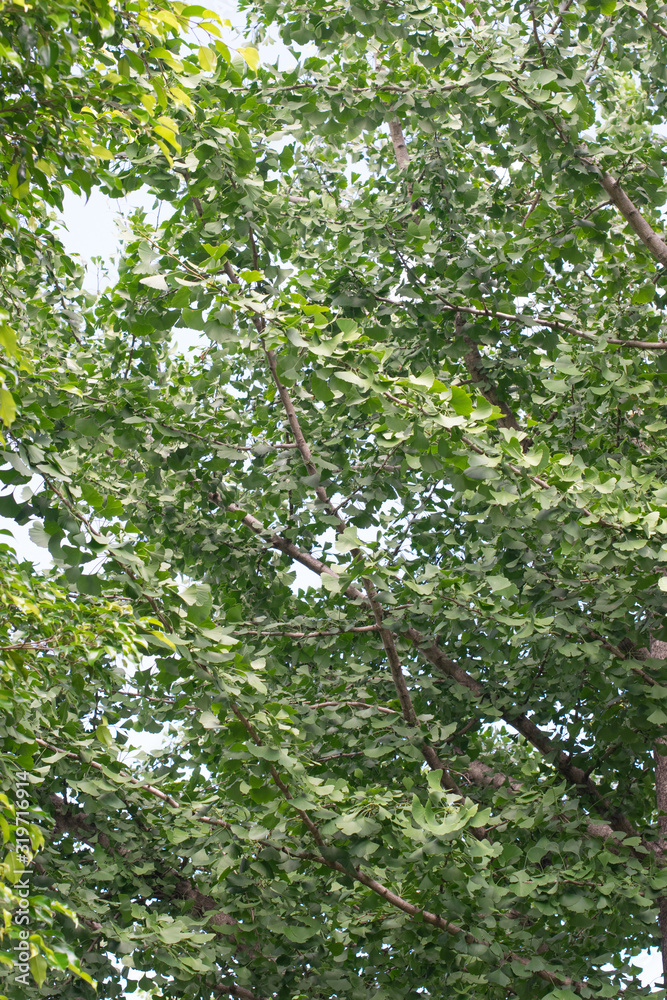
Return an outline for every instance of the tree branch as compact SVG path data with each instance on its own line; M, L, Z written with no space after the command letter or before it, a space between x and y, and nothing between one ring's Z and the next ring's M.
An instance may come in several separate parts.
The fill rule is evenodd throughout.
M314 464L312 454L304 435L288 390L280 381L277 370L277 361L275 353L271 350L264 348L271 374L277 389L287 417L296 447L301 455L309 475L314 476L318 474L318 470ZM316 496L325 507L330 514L338 520L341 530L345 528L345 523L334 509L324 487L317 485L315 489Z
M399 170L403 171L407 169L410 163L410 158L401 124L398 118L394 118L389 124L390 134L396 160Z
M220 983L213 988L216 995L219 996L227 995L233 997L240 998L240 1000L261 1000L258 995L243 987L230 983Z
M607 173L601 170L593 160L583 157L583 161L594 167L599 176L600 183L609 196L612 202L623 216L636 234L648 248L654 258L667 268L667 243L651 227L622 188L619 181L614 179Z
M554 23L547 33L547 35L554 34L562 22L564 14L567 12L573 1L574 0L563 0L560 5L559 14Z
M392 632L383 626L383 611L377 599L377 593L371 579L365 579L364 583L368 597L383 644L390 668L392 678L401 706L404 722L418 729L419 723L405 679ZM420 748L426 762L432 771L441 771L441 784L445 787L459 795L463 802L464 797L446 766L440 759L435 749L424 740ZM476 827L473 834L482 840L486 832Z
M515 716L510 712L504 712L501 717L508 725L520 734L545 757L551 759L560 773L576 786L586 792L600 812L607 817L615 829L630 836L639 837L645 847L655 850L655 846L645 840L625 816L610 803L600 792L593 780L580 768L572 764L569 755L559 749L539 727L523 713ZM479 701L489 699L481 683L474 678L443 653L436 644L427 645L428 640L411 627L408 632L414 643L428 660L462 686L467 688Z
M531 11L532 29L534 38L539 51L543 67L543 68L547 68L547 62L543 46L538 33L537 22L535 16L534 5L531 5Z
M310 554L298 548L295 544L276 534L269 534L261 523L251 515L244 514L241 522L256 534L266 539L270 546L276 548L319 575L328 575L337 579L339 575L325 563ZM366 600L365 595L353 585L349 585L344 592L351 600ZM236 504L229 504L226 509L231 512L244 513ZM222 498L217 494L213 493L208 496L213 502L222 503Z
M527 222L530 216L536 207L541 197L541 193L542 192L538 191L531 202L529 207L521 223L521 227L525 228Z
M516 716L506 711L501 717L512 728L519 733L545 757L552 760L560 773L589 796L599 811L608 818L615 830L639 838L647 849L655 850L655 845L645 841L627 818L606 799L586 772L571 763L569 755L559 749L539 727L523 713ZM431 663L457 683L471 692L478 701L491 701L482 684L450 658L437 646L411 626L403 633ZM339 574L326 564L303 552L292 543L287 542L278 535L272 535L269 540L271 545L288 554L321 575L325 573L339 579ZM248 514L242 520L258 534L265 533L261 523ZM351 585L344 592L354 600L364 599L364 595L355 587ZM230 505L227 509L239 511L237 505Z
M667 38L667 30L659 24L650 20L647 14L636 7L632 7L648 25L656 30L662 37Z
M457 311L471 315L482 316L488 319L496 319L519 323L525 327L536 326L546 327L568 333L593 343L597 343L601 338L555 319L536 317L525 318L517 315L489 309L483 309L455 304L439 296L444 308L450 311ZM606 343L618 346L634 347L640 349L667 350L667 341L655 341L623 340L616 338L605 338ZM392 305L401 306L405 304L397 301L391 301Z
M500 397L494 384L488 378L484 370L482 357L476 344L469 335L464 332L465 323L460 309L455 315L455 329L456 335L462 337L469 349L464 357L464 361L474 383L480 386L480 391L491 404L499 408L504 416L497 421L499 426L513 429L517 431L521 429L511 409Z
M247 719L236 704L233 701L230 706L233 712L242 724L252 739L256 746L263 746L262 742L252 723ZM300 808L294 807L296 811L310 832L319 847L324 847L324 841L317 826L310 818L306 812ZM287 801L290 803L293 797L287 785L281 778L273 764L269 763L269 768L272 779Z
M393 891L358 867L348 868L338 862L308 851L295 851L281 843L275 844L268 840L261 839L258 844L276 849L294 858L309 860L352 878L369 889L392 906L403 912L453 936L463 935L468 944L476 944L491 948L490 943L468 932L461 926L440 915L419 907ZM101 833L83 812L73 813L69 808L63 809L63 800L57 795L51 797L61 829L66 828L76 836L90 843L93 837L107 850L110 846L110 839ZM217 906L217 902L184 880L177 881L177 895L181 898L191 899L200 912L205 913ZM553 985L570 987L578 991L585 985L568 977L562 977L545 969L537 969L534 974ZM258 1000L250 991L238 992L245 989L228 983L220 983L214 989L218 995L225 994ZM257 746L261 741L253 726L236 707L232 708ZM219 911L208 921L215 926L232 926L237 922L228 915ZM500 962L515 961L525 966L532 961L523 955L508 951ZM195 819L204 823L231 828L228 822L212 817L195 815ZM286 797L291 797L286 786L279 777L276 783ZM311 820L307 826L317 829Z

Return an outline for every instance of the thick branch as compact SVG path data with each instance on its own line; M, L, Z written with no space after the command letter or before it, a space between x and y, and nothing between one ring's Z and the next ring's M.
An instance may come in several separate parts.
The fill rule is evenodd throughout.
M520 794L526 791L525 787L520 781L477 760L472 762L463 774L465 778L472 783L484 788L491 787L498 789L505 787L515 794ZM614 831L610 824L606 823L594 822L588 818L586 822L588 836L600 837L605 840L613 839Z
M572 763L569 755L559 749L539 727L523 713L516 716L509 712L504 712L501 717L509 726L519 733L544 756L552 759L559 772L571 782L586 792L601 812L606 815L615 829L628 835L643 839L627 818L602 795L594 782L583 770ZM414 643L428 660L459 684L465 687L480 700L488 697L481 683L469 674L443 653L441 649L435 644L428 645L428 640L414 629L410 627L408 634Z
M217 996L222 996L226 995L244 1000L260 1000L258 995L245 988L235 984L229 983L221 983L214 986L214 991Z
M387 657L393 681L401 706L403 718L407 724L417 728L419 723L404 676L393 633L383 625L383 611L378 601L375 587L370 579L365 579L364 584ZM464 797L444 763L442 762L434 748L424 740L420 748L426 762L432 771L441 770L441 785L457 793L463 802ZM485 837L485 831L474 827L473 832L478 839Z
M383 644L389 664L393 682L400 702L404 721L412 726L417 727L419 724L405 680L392 632L383 626L383 615L374 586L370 580L365 580L365 586L368 597Z
M440 915L421 908L405 899L365 873L360 868L348 869L334 861L330 861L323 857L304 852L293 852L295 856L307 858L353 878L399 910L453 936L463 935L467 944L475 944L490 948L491 943L468 932L461 926ZM561 977L545 969L538 969L533 974L555 986L567 986L579 991L585 984L566 977ZM509 951L502 957L502 962L515 961L524 966L530 965L530 958Z
M394 118L389 124L391 138L395 156L398 167L402 171L407 169L410 163L410 156L408 152L402 127L398 118Z
M521 223L521 227L524 228L530 216L536 207L541 197L541 193L539 190L535 195Z
M247 719L236 704L231 703L231 709L247 731L256 746L262 746L262 742L252 723ZM316 842L320 847L324 846L324 841L317 826L304 810L295 807L296 811L310 832ZM272 779L287 801L291 802L293 797L288 786L281 778L273 764L270 764L270 771Z
M124 780L158 798L175 808L180 808L179 803L170 796L164 793L150 784L143 783L126 771L122 771L118 773ZM94 761L83 761L79 754L72 752L67 752L64 756L85 763L87 766L103 772L104 770L103 766ZM62 752L60 748L49 743L40 738L35 738L36 743L45 748L58 753Z
M508 725L523 736L546 757L552 759L560 773L590 796L596 806L610 821L616 830L632 836L641 836L628 819L603 796L591 778L580 768L572 764L569 755L562 751L523 713L517 716L507 712L501 716ZM432 664L474 695L477 700L488 700L488 696L482 684L450 658L438 646L410 626L404 634ZM293 557L316 572L338 578L339 574L324 563L305 553L292 543L287 542L278 535L271 535L270 544ZM265 533L262 524L250 515L244 515L243 522L259 535ZM344 591L352 600L364 599L364 595L352 585ZM237 505L230 505L227 509L239 511Z
M291 429L296 447L301 455L309 475L314 476L318 473L308 444L303 433L293 404L288 389L281 383L277 370L277 361L275 353L271 350L265 348L265 351L271 374L277 389ZM345 524L334 509L324 487L317 485L315 489L316 496L325 506L330 514L338 520L340 527L344 530Z
M319 575L327 575L338 579L339 575L326 564L309 553L305 552L292 543L277 534L269 534L261 523L251 515L245 513L241 521L255 533L265 538L272 548L276 548ZM352 600L365 600L364 594L353 585L346 587L345 594ZM235 504L229 504L226 510L242 513L241 509ZM220 503L222 499L216 494L211 494L209 498L215 502Z
M667 38L667 29L655 22L651 21L646 13L642 11L635 7L635 11L641 16L648 25L656 30L662 37Z
M307 851L294 851L282 844L275 844L267 840L259 840L258 844L276 849L292 857L312 861L352 878L401 911L451 935L464 935L467 944L480 944L490 949L490 943L469 933L461 926L440 915L423 909L405 899L359 868L347 868L338 862ZM64 804L60 796L53 796L52 801L59 816L60 829L69 829L77 836L88 841L93 838L105 847L94 824L82 813L72 813ZM214 899L205 895L181 879L177 884L176 893L180 898L192 899L199 912L203 913L217 905ZM578 991L584 984L543 969L535 970L535 975L555 986L568 986ZM228 983L220 983L214 989L217 995L227 994L249 1000L260 1000L254 994L244 988ZM530 958L509 951L503 957L502 962L516 961L525 966L529 964ZM227 925L234 924L233 918L218 912L208 921L214 925ZM206 816L195 816L200 822L230 828L230 824L223 820ZM256 744L260 742L252 724L234 709ZM286 786L279 778L278 786L284 794Z
M410 725L418 727L419 723L407 687L393 637L391 631L383 627L383 611L377 599L375 587L369 579L365 579L364 584L386 654L395 688L401 704L404 720ZM272 376L279 393L297 447L302 457L310 476L316 475L318 471L313 461L312 454L303 432L289 392L279 379L275 354L270 350L265 351ZM426 761L432 770L441 770L442 780L446 787L458 791L448 771L433 748L425 742L422 745L422 752ZM345 521L333 506L324 487L318 485L315 490L317 496L329 512L338 521L339 531L343 531L347 526ZM392 124L392 139L397 127L402 139L402 133L399 122ZM309 826L314 837L320 836L316 828ZM354 548L351 553L356 557L361 557L361 552ZM405 149L405 156L409 158ZM308 822L304 815L304 822Z
M522 316L489 309L482 309L455 304L441 298L443 308L451 311L511 322L519 323L525 327L540 326L557 330L577 337L596 344L601 338L555 319L531 316L529 320ZM632 347L640 349L667 350L667 341L654 341L624 340L616 338L605 338L606 343L618 346ZM386 299L393 305L400 306L405 304L400 302Z
M473 382L479 386L482 393L491 405L498 407L504 415L497 422L499 426L513 429L519 431L520 427L508 405L501 399L494 384L489 379L484 370L482 357L476 344L464 331L465 322L461 311L457 311L455 318L455 330L457 335L462 337L469 349L464 358L465 363Z
M634 231L648 248L654 258L667 268L667 243L655 232L624 191L619 182L595 166L599 173L600 182L614 204ZM590 164L593 161L587 160Z
M572 3L572 0L563 0L560 5L559 10L559 15L554 23L547 33L547 35L554 34L562 22L564 14L567 12Z
M60 795L54 794L49 797L53 808L54 827L53 836L58 837L64 832L68 832L78 840L87 843L93 848L97 845L112 854L116 854L123 858L131 852L121 843L114 844L108 834L97 827L95 820L78 808L71 807ZM211 913L207 923L213 927L228 926L236 926L238 921L220 909L219 901L201 892L191 880L183 878L175 870L171 869L167 872L175 878L173 898L190 900L193 904L192 913L196 918ZM164 889L155 887L154 892L158 895L164 895Z

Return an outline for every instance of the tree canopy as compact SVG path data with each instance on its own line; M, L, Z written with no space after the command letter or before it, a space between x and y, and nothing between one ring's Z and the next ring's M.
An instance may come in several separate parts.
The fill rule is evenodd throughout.
M191 1000L405 1000L409 998L637 998L648 994L629 958L651 945L667 950L667 416L667 244L661 235L666 194L667 7L641 2L293 0L245 1L247 40L235 47L229 25L204 7L153 0L0 1L0 289L0 419L3 423L0 514L26 526L54 563L42 573L0 545L2 932L0 990L7 999L145 996ZM57 221L65 189L88 195L95 187L113 199L140 189L161 206L159 223L136 211L115 278L96 296L84 288L82 262L64 252ZM283 69L262 60L263 46L277 38L294 56ZM162 734L161 749L129 754L133 733ZM177 331L198 331L201 347L183 355Z

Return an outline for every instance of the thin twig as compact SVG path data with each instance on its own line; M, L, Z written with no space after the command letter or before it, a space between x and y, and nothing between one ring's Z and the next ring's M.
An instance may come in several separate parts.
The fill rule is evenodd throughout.
M524 228L530 216L536 207L541 197L541 192L537 191L521 223L521 227Z

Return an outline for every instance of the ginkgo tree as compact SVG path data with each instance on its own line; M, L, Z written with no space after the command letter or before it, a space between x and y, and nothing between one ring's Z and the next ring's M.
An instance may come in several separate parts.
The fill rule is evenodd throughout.
M537 0L493 3L276 0L242 4L249 23L242 46L214 13L194 4L90 0L0 5L4 135L0 138L4 471L0 515L27 525L54 563L42 576L3 549L2 683L3 991L8 998L134 996L295 1000L441 998L632 998L648 995L629 959L651 945L667 953L667 415L667 243L664 238L667 30L660 4ZM163 207L158 225L136 212L114 282L94 297L83 288L81 264L64 253L53 216L65 188L117 197L141 187ZM278 39L295 57L282 69L262 61L262 46ZM127 753L136 732L159 735L160 750ZM200 333L196 352L178 353L179 328ZM30 796L30 849L17 809Z

